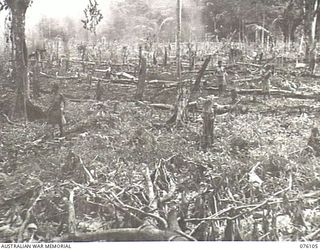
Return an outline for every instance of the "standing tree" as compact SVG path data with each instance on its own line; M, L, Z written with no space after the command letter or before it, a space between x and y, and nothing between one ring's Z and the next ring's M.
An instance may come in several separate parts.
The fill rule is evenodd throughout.
M26 105L28 97L27 84L27 51L25 37L25 18L26 12L32 1L30 0L3 0L0 4L0 10L5 9L10 9L12 17L11 28L11 40L13 45L14 51L14 63L13 63L15 70L14 79L17 89L17 94L15 107L13 111L17 118L24 117L27 121L27 105Z
M186 108L189 100L190 94L190 90L189 90L187 85L185 85L181 78L181 51L180 47L181 39L181 24L182 4L182 0L177 0L177 31L176 52L176 59L177 73L178 83L179 81L177 88L177 99L174 113L172 117L166 122L169 124L175 124L175 126L181 126L183 123L186 117Z
M81 20L83 24L83 28L91 32L96 33L96 28L98 24L99 24L103 17L98 7L98 2L97 4L96 0L89 0L89 3L87 7L84 11L85 17L85 19Z
M316 33L316 28L319 5L320 5L320 0L305 0L303 1L304 5L304 21L303 19L304 26L305 40L306 48L305 57L306 61L310 64L311 73L313 73L315 61L316 53L316 39L315 41Z

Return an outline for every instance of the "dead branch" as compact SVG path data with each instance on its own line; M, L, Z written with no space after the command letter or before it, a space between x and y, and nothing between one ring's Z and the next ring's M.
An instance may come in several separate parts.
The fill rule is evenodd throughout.
M162 218L161 217L151 213L145 212L143 210L133 207L129 205L124 204L115 194L111 192L112 195L117 201L121 206L123 208L129 209L136 212L140 213L145 216L154 218L155 219L164 227L162 228L168 228L167 222Z
M156 211L157 209L157 200L155 195L154 190L153 184L150 175L150 171L148 167L146 166L145 165L145 170L144 177L145 175L146 184L147 188L146 189L148 194L150 205L151 210Z
M318 229L304 237L303 238L307 241L309 241L316 240L318 236L320 233L320 229Z
M69 198L65 198L65 202L68 208L68 233L72 235L74 235L76 232L76 218L75 214L74 199L74 190L69 190Z
M81 158L82 157L79 157L80 163L80 164L82 167L87 177L86 180L88 177L89 183L96 183L97 181L95 180L90 172L85 166Z
M99 232L89 233L77 233L74 235L68 235L60 237L53 239L53 242L83 242L106 241L113 242L122 241L120 242L129 241L167 241L172 238L175 241L185 241L190 240L184 236L175 232L168 230L164 231L156 228L150 225L148 226L144 226L140 228L135 228L113 229Z
M173 176L168 175L169 192L164 195L164 196L160 198L160 201L161 203L166 202L170 200L171 200L175 193L176 189L176 185L172 177Z
M135 215L128 211L131 208L126 207L126 205L121 202L121 204L120 205L115 202L114 200L107 196L108 201L109 201L118 209L122 212L128 215L134 219L138 224L143 225L144 221L139 218ZM103 196L102 198L101 196L100 198L104 200Z
M195 238L190 235L187 234L180 230L175 230L173 231L180 235L184 237L190 241L197 241Z
M5 119L7 122L8 123L11 125L14 125L24 127L24 124L14 123L16 122L11 121L7 115L2 113L1 114Z

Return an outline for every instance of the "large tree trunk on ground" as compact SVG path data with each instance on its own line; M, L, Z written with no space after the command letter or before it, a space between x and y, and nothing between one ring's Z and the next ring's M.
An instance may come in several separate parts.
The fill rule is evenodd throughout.
M27 77L27 55L25 37L25 17L26 11L29 5L30 0L6 0L6 4L7 3L12 13L12 27L13 41L15 49L15 60L14 64L16 74L14 75L14 79L17 89L17 94L15 107L13 111L13 116L19 118L24 117L27 121L26 104L26 100L28 99L27 92L28 94Z

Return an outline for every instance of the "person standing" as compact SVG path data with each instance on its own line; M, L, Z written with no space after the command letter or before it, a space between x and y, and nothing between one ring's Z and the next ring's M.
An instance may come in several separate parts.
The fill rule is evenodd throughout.
M63 127L66 123L66 118L65 120L64 112L66 105L65 97L60 93L58 84L54 84L52 91L53 95L52 99L51 104L47 112L48 112L48 124L54 125L53 126L53 127L57 124L58 124L61 138L63 135L64 137L64 132Z
M262 77L262 82L261 80L262 86L262 91L264 99L268 96L269 99L270 97L270 90L271 78L273 74L274 71L272 66L271 65L267 65L265 69L265 71Z
M217 72L216 70L217 75L219 91L219 95L226 91L227 85L227 74L224 67L222 65L222 61L218 61Z

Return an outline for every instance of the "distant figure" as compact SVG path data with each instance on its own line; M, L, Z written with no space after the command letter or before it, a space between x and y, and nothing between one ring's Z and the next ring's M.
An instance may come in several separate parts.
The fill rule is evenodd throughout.
M316 157L320 156L320 136L319 129L317 127L313 127L315 128L312 128L310 137L308 141L308 146L312 149L314 154Z
M220 95L224 92L226 91L227 81L226 79L227 75L227 74L224 67L222 65L222 61L218 61L218 64L216 72L217 74L218 83L219 89L219 93Z
M153 54L153 65L157 65L158 64L157 57L157 51L154 51Z
M258 48L256 54L254 58L254 61L257 63L261 64L263 59L264 54L262 49L259 47Z
M229 53L229 59L230 63L236 63L238 61L242 61L243 59L243 54L242 50L241 50L237 48L230 48Z
M104 93L104 89L101 83L101 80L98 80L96 88L96 99L97 101L101 101L102 99L102 97Z
M262 82L261 80L262 86L262 92L265 100L267 95L269 99L270 97L270 87L271 81L270 81L272 74L273 76L273 71L274 71L272 66L271 65L267 65L265 69L265 71L262 77Z
M66 105L65 99L63 95L63 94L60 93L58 84L54 84L53 88L52 89L53 96L50 107L49 108L47 112L48 114L48 124L54 125L52 126L54 127L57 123L59 126L60 136L62 137L64 134L63 127L66 123L64 112Z

